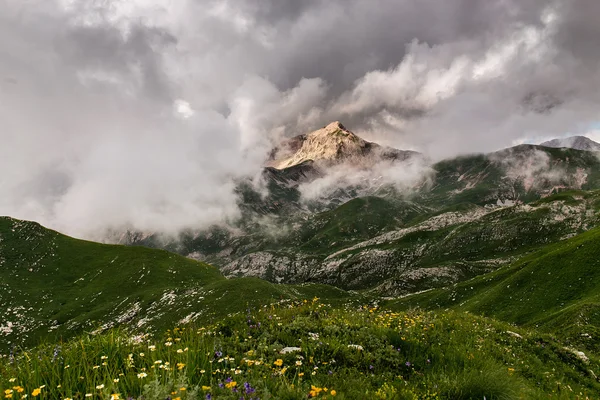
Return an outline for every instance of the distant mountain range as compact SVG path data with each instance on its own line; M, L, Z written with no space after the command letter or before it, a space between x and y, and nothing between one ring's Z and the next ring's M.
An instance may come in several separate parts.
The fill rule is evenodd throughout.
M541 143L541 146L557 148L571 148L579 150L592 151L600 151L600 144L584 136L573 136L567 138L555 139Z
M547 146L521 145L488 154L467 155L431 164L419 153L387 148L365 141L348 130L338 121L317 131L291 139L274 151L262 175L263 188L250 181L239 182L238 191L242 217L230 225L183 232L176 238L156 233L141 236L131 232L121 238L121 243L162 248L217 265L227 277L254 276L277 283L320 282L348 290L368 289L387 296L403 295L460 281L496 269L535 248L587 230L597 223L596 209L597 193L587 191L600 188L600 161L594 153L570 148L552 148ZM333 188L322 192L318 197L306 198L307 188L321 187L333 182ZM399 171L399 181L381 179L385 171ZM386 169L376 168L382 162ZM348 180L348 175L361 178ZM413 171L409 180L406 171Z

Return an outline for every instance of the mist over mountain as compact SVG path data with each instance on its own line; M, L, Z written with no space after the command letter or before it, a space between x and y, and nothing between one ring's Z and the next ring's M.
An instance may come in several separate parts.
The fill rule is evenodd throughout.
M592 151L600 151L600 144L584 136L575 136L566 138L559 139L555 139L541 143L540 145L542 146L558 148L571 148L579 150Z

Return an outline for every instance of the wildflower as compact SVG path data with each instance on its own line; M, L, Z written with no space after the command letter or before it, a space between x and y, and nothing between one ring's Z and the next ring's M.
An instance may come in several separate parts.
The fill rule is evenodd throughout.
M110 400L119 400L120 398L119 396L121 395L118 394L111 394Z
M14 378L10 378L9 381L11 383L15 382L16 380L16 378L12 377Z
M237 384L236 381L232 381L228 382L225 386L226 388L231 389L235 387L236 387Z
M32 395L33 397L37 397L41 392L41 389L39 388L37 388L33 390Z
M85 397L91 397L94 396L90 393L87 393L86 392Z
M277 359L273 364L277 366L282 366L283 364L283 360L281 359Z
M337 393L336 390L331 390L330 393L331 396L336 396Z
M154 345L149 345L148 348L150 351L154 351L156 350L156 346Z
M208 393L205 398L207 400L212 400L212 397L210 393Z
M114 384L115 383L118 383L119 382L119 378L117 378L113 379Z
M204 391L208 391L212 389L211 388L210 386L202 386L202 390Z
M142 373L138 373L137 376L137 377L141 379L142 378L143 378L147 377L147 373L143 372Z
M304 373L302 372L297 374L299 375L297 376L301 377L304 376Z
M311 390L309 393L310 397L315 397L319 396L320 392L324 389L314 386L315 385L311 385Z
M153 363L156 364L161 364L162 362L162 360L157 360Z
M182 387L178 390L182 391L186 391L187 390L186 387Z
M102 357L101 355L101 360L105 360L109 358L108 357L104 355Z
M97 365L92 367L94 368L92 369L97 369L101 366Z
M96 388L97 389L99 390L104 388L104 384L99 384L101 385L97 385Z
M178 369L178 370L182 370L185 366L185 364L183 363L178 363L176 364Z
M298 360L295 362L296 366L301 366L302 365L302 361Z
M145 355L146 354L142 352L140 353L139 354L140 357L144 357Z
M172 346L173 344L174 343L170 341L166 341L164 345L168 347Z
M206 372L203 368L201 371L200 369L200 373L203 374Z

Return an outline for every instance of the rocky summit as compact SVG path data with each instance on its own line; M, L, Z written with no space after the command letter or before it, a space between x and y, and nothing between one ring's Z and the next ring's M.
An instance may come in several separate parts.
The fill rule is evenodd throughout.
M285 141L272 152L272 158L267 165L279 169L289 168L310 161L316 162L325 165L330 165L347 162L355 165L370 166L381 160L405 160L419 154L412 151L404 151L378 145L378 144L366 141L344 127L339 121L335 121L322 128L307 134L297 136Z

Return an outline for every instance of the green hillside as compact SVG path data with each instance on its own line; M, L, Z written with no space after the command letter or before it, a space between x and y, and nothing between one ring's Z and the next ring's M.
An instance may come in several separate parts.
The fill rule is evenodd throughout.
M533 327L549 332L553 332L571 342L596 350L600 349L600 227L570 239L550 245L521 259L510 266L443 289L438 289L412 296L390 303L393 308L405 309L415 307L420 307L429 309L446 308L468 311L524 326Z
M600 366L600 360L594 353L581 354L549 336L530 329L520 329L489 319L459 312L419 312L393 313L373 305L336 307L313 300L306 302L282 302L268 306L248 309L224 318L215 324L196 326L177 326L161 335L133 339L118 330L92 337L83 336L66 343L38 347L26 353L17 352L12 360L0 359L0 390L20 397L23 393L49 399L91 397L95 399L133 398L141 400L188 399L276 399L299 400L308 398L333 399L424 399L435 400L500 399L596 399L600 389L594 373Z
M0 323L0 351L5 351L16 345L37 343L41 340L69 337L82 331L95 331L122 325L153 330L174 325L181 321L205 321L243 309L247 306L284 298L311 298L316 295L328 298L347 297L345 293L336 289L313 285L292 287L275 285L253 278L228 280L214 267L161 250L101 244L74 239L43 227L36 223L0 217L0 303L3 317Z

